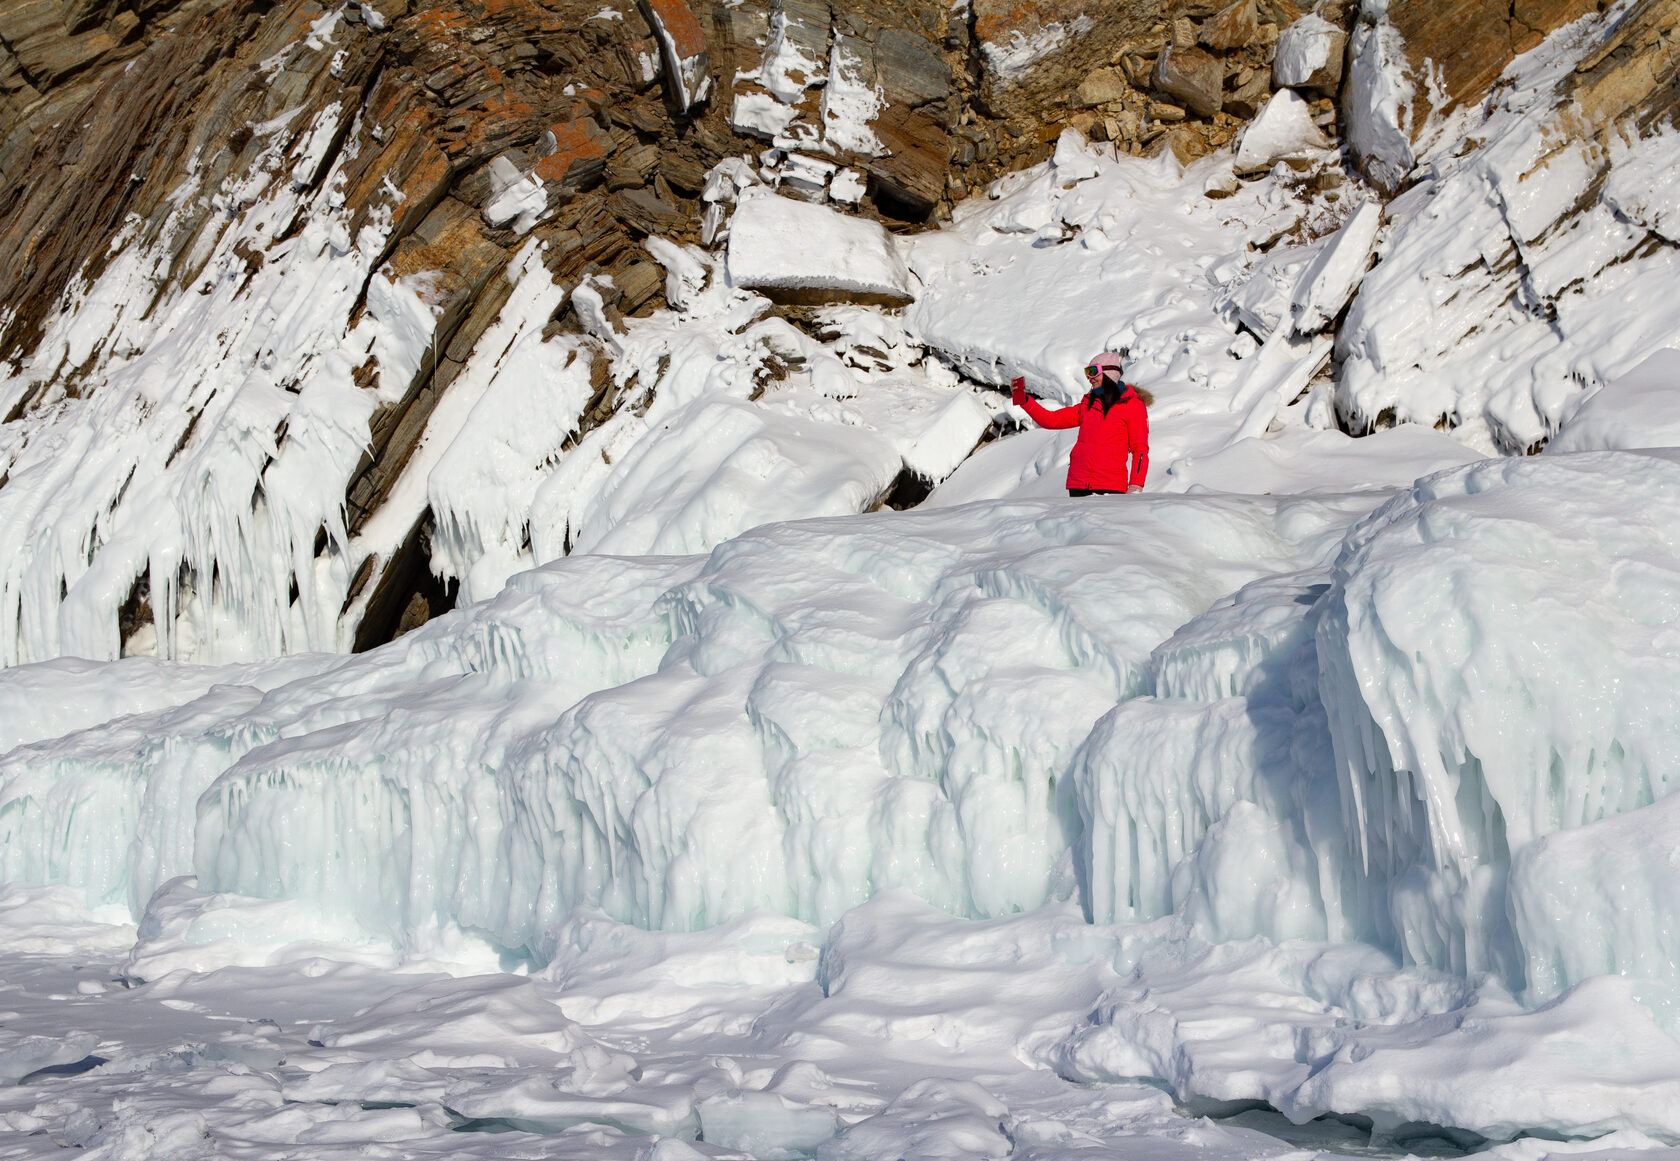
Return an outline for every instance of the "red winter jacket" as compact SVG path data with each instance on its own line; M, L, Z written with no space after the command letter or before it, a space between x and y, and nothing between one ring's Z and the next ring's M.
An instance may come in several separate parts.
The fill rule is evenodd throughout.
M1029 396L1022 406L1040 426L1052 429L1080 428L1071 454L1066 486L1070 489L1124 490L1130 485L1144 485L1148 464L1148 430L1147 409L1134 391L1129 391L1105 413L1100 403L1089 396L1072 406L1051 411ZM1132 460L1129 475L1127 469L1128 452Z

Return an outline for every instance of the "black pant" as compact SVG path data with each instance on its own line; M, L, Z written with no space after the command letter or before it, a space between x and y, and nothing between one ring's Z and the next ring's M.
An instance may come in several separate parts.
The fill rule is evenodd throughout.
M1082 497L1094 495L1111 495L1122 494L1121 490L1107 489L1070 488L1067 490L1070 497Z

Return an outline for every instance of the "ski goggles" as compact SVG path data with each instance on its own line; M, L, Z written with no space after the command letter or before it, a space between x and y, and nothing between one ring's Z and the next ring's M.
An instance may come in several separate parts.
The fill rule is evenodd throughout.
M1118 379L1121 373L1121 369L1113 366L1105 366L1089 365L1084 368L1084 374L1090 378L1099 378L1106 372L1113 372Z

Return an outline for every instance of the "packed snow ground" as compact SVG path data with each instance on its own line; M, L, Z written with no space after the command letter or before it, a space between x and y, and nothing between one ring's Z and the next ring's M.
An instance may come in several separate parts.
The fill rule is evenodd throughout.
M811 331L790 325L731 271L801 287L755 226L830 212L783 206L746 161L719 174L716 199L742 216L727 255L653 241L675 309L613 328L598 284L554 286L532 242L512 267L509 304L443 402L390 506L337 561L394 540L428 504L436 515L435 562L471 604L367 655L296 651L342 645L342 576L297 555L358 450L330 401L370 343L391 375L415 366L429 316L423 288L372 277L367 316L349 339L326 314L217 331L214 312L257 293L282 302L289 277L352 277L380 239L302 235L291 265L139 321L117 309L157 255L122 260L58 325L109 331L110 382L185 426L189 396L316 433L307 453L245 442L239 461L269 484L261 512L182 507L187 476L99 404L64 401L61 436L96 412L124 434L60 468L42 431L12 446L4 535L50 531L7 565L8 659L115 652L100 613L126 593L132 566L250 568L221 611L183 589L155 648L182 660L42 661L0 676L0 1152L0 1159L82 1150L100 1161L226 1157L930 1158L1285 1157L1372 1151L1658 1158L1680 1141L1680 846L1671 789L1680 758L1680 459L1661 280L1673 251L1628 240L1670 226L1672 133L1627 144L1596 207L1561 234L1550 208L1509 196L1549 113L1539 95L1592 41L1586 24L1530 53L1485 118L1482 148L1430 157L1427 178L1383 212L1354 187L1316 188L1326 158L1239 181L1231 161L1119 160L1068 136L1052 160L965 206L950 228L900 243L860 226L842 239L853 287L914 291L909 308L827 307ZM1025 430L982 445L1011 374L1067 401L1090 354L1121 346L1155 396L1150 493L1072 503L1060 492L1068 434ZM1484 256L1516 243L1561 310L1549 328L1506 305L1493 266L1461 268L1473 241ZM585 350L604 349L634 403L561 454L588 396ZM139 529L91 488L107 455L133 465L155 522ZM919 512L862 514L906 469L940 485ZM1387 404L1406 422L1355 441L1332 420ZM591 335L542 341L544 324L568 297ZM263 604L301 568L318 587L296 607ZM205 368L169 396L170 350ZM1485 458L1553 433L1544 456ZM191 470L219 477L217 435ZM76 542L76 520L127 532Z

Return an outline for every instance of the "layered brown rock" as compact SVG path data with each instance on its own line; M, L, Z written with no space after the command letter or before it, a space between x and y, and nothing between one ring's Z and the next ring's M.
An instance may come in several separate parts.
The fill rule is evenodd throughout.
M1487 89L1513 57L1509 4L1504 0L1399 0L1389 5L1388 17L1403 39L1409 59L1420 64L1426 60L1438 69L1442 88L1449 100L1456 103L1475 98Z
M1388 7L1388 17L1406 43L1406 56L1418 70L1427 62L1440 69L1441 84L1451 102L1476 101L1517 54L1531 49L1552 31L1600 8L1597 0L1522 0L1509 6L1496 0L1397 0Z
M126 59L142 50L136 38L141 20L131 11L117 9L114 5L74 5L67 11L62 0L10 0L0 7L0 37L34 88L42 90L101 60Z
M551 196L568 194L586 189L600 180L604 172L607 147L597 135L586 130L578 120L554 123L549 130L553 142L546 155L537 163L534 172L549 188Z
M1511 10L1512 32L1512 48L1515 53L1525 52L1534 47L1550 32L1600 7L1595 0L1514 0Z
M472 313L480 314L479 334L492 321L510 289L505 278L492 278L506 266L507 252L490 239L475 208L446 196L394 250L386 268L392 277L427 274L435 317L434 344L423 354L422 367L397 403L380 408L371 422L368 449L348 489L349 529L353 535L385 500L407 463L440 396L459 371L478 334L457 343L457 332ZM491 285L500 299L480 306L480 295Z
M1082 22L1093 22L1103 14L1101 0L973 0L974 33L982 43L1006 46L1019 38L1028 38L1053 26L1071 29Z
M897 209L912 217L925 217L939 202L945 192L946 176L952 152L949 135L938 121L916 110L896 117L891 110L876 125L876 132L888 154L870 163L867 169L879 193L898 204Z
M1419 69L1426 60L1439 69L1443 89L1452 104L1474 100L1484 93L1515 55L1535 46L1543 37L1560 26L1600 7L1596 0L1519 0L1515 4L1496 0L1396 0L1388 6L1388 18L1405 41L1408 58Z
M981 95L988 107L1003 115L1021 115L1041 106L1051 93L1073 89L1090 70L1114 63L1110 58L1126 40L1142 36L1167 14L1168 4L1136 0L973 0L973 66L980 75Z
M258 104L256 97L224 93L207 107L199 107L221 66L258 28L256 5L245 1L204 11L186 22L178 34L160 38L121 72L108 67L100 84L88 90L73 85L67 93L76 103L53 125L37 127L27 112L4 129L29 138L28 161L17 157L0 188L0 299L15 309L0 340L0 355L16 352L32 341L37 328L73 276L100 269L111 239L130 212L152 221L176 184L195 137L213 140L240 109ZM181 132L182 123L198 125L194 135Z
M1593 55L1581 63L1564 83L1574 127L1582 134L1606 143L1624 132L1651 134L1670 124L1680 112L1680 37L1673 31L1680 27L1680 0L1647 0L1627 16Z

